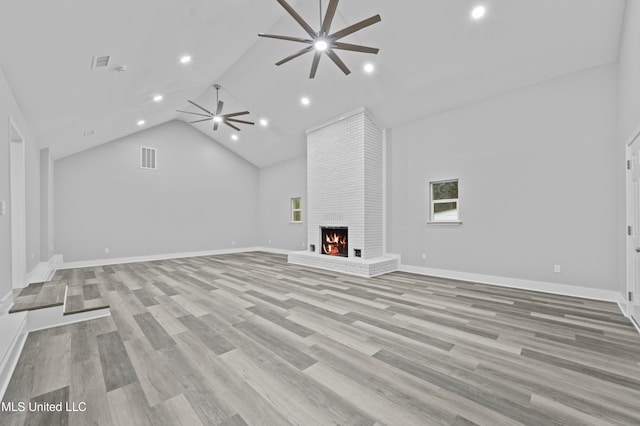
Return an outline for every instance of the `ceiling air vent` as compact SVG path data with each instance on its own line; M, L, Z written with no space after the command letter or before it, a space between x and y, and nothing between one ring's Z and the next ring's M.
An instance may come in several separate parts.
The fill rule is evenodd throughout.
M110 60L110 56L106 55L108 56L94 56L93 58L92 65L92 69L101 68L107 67L108 65Z
M141 151L140 166L143 169L148 169L157 170L157 152L155 148L141 147Z

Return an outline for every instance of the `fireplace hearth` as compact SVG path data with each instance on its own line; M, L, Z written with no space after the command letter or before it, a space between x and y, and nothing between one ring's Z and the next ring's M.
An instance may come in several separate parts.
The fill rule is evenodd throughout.
M325 255L333 256L348 257L348 227L321 227L321 253Z

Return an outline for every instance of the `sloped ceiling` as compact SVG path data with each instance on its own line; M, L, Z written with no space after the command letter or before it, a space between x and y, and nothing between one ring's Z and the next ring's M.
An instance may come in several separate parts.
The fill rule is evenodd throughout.
M2 0L0 14L5 18L0 28L0 64L42 148L49 146L57 159L173 119L192 121L194 116L177 113L176 108L197 111L186 99L213 108L215 100L214 82L223 85L219 96L225 103L224 112L251 110L250 119L268 118L269 126L243 126L237 141L230 140L234 131L225 126L213 133L210 121L193 126L261 168L305 153L305 130L362 105L369 109L383 127L391 127L501 93L617 60L625 0L488 0L484 1L406 0L341 0L333 26L336 30L379 13L382 21L343 40L381 48L378 56L342 51L340 55L353 72L347 77L324 56L315 80L308 79L312 56L308 54L276 68L274 63L301 48L296 43L258 38L256 33L263 32L305 37L305 33L275 0L68 0L29 2L21 0ZM313 27L319 27L319 2L315 0L289 1ZM108 69L90 69L93 55L112 55ZM478 22L470 19L470 10L479 3L487 7L486 17ZM361 71L366 61L377 67L371 75ZM192 55L193 62L184 66L178 59L185 54ZM312 105L303 108L298 99L308 95ZM161 104L151 101L155 93L165 96ZM127 65L127 72L116 72L115 67ZM147 122L142 128L135 124L140 118Z

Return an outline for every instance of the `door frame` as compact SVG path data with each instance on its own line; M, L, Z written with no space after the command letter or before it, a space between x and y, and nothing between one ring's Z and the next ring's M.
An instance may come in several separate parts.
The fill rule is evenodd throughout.
M9 118L9 155L10 177L10 201L11 223L11 276L12 288L23 288L26 284L26 256L26 171L25 138L17 125L11 116ZM16 172L20 176L15 180Z

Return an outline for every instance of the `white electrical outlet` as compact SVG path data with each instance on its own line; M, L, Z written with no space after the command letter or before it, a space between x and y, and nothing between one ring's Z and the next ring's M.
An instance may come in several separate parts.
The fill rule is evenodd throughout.
M270 240L268 240L268 244L271 244L272 241Z
M231 243L232 245L236 245L234 244L236 243L234 239Z
M554 272L557 273L561 273L561 266L559 265L554 265Z
M6 202L7 201L4 200L0 201L0 215L5 215L7 214L6 209Z
M426 260L427 256L426 253L422 253L422 259L425 260Z
M105 253L107 253L107 255L110 251L110 249L109 248L105 248Z

